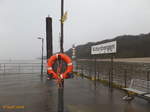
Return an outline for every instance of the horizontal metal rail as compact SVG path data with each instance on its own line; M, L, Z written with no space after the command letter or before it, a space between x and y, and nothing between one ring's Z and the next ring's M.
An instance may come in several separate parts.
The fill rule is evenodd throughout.
M34 74L41 73L41 63L0 63L0 74L32 74L30 73ZM45 74L47 71L46 67L46 63L44 63L43 68Z

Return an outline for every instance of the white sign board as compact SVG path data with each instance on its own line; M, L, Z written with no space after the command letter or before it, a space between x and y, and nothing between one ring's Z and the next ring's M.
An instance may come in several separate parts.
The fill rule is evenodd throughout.
M102 54L115 53L117 52L117 42L115 41L111 41L113 42L103 43L105 44L96 45L91 47L91 54Z

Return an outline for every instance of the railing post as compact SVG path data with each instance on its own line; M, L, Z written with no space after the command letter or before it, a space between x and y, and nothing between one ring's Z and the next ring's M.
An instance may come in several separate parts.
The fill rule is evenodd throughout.
M33 69L33 63L32 66L32 74L34 70Z
M111 89L113 86L113 77L114 73L113 75L114 68L113 64L114 66L114 56L115 55L111 54L111 64L110 77L110 82L109 80Z
M4 75L5 73L5 63L4 65Z
M92 66L92 59L91 62L89 66L89 75L91 78Z
M94 79L96 83L96 69L97 71L96 66L96 57L95 59L94 68L95 66L94 73L95 71Z
M76 62L76 67L75 72L78 72L78 64L77 60L75 60Z
M97 61L97 80L99 80L99 68L98 70L99 66L99 63Z
M149 88L150 86L150 82L149 84L150 79L149 74L149 69L147 72L147 92L150 92Z
M126 89L127 86L127 70L125 68L124 75L124 85Z
M20 65L19 63L18 68L19 74L20 72Z
M82 68L82 78L83 80L83 75L84 67L83 64L81 70Z
M147 73L147 81L150 81L149 72L148 70Z
M108 76L109 80L108 78L109 83L109 87L111 87L111 75L110 77L111 73L109 70Z

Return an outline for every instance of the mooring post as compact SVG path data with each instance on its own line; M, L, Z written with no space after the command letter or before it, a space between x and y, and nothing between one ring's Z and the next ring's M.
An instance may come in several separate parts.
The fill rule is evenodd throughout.
M46 17L46 47L47 57L47 61L53 54L53 39L52 26L52 17L48 17L50 16Z

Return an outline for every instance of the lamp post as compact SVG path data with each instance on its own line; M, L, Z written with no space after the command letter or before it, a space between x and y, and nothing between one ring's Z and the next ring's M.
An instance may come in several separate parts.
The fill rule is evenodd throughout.
M43 50L44 42L44 38L38 37L37 39L43 40L42 41L42 48L41 46L42 50L41 63L41 74L43 77Z
M64 9L64 0L61 0L61 19L60 23L61 29L60 28L61 32L60 45L60 52L63 53L64 51L63 47L64 39L64 27L63 23Z

